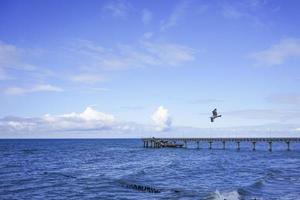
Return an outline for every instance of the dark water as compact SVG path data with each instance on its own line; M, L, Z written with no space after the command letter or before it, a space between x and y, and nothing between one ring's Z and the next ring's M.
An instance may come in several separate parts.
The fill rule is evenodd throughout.
M292 151L287 152L285 144L278 144L271 153L267 151L267 144L260 144L256 152L252 152L250 144L242 143L240 151L236 151L233 146L226 150L222 150L216 145L213 150L205 148L199 150L190 145L190 149L143 149L141 140L0 140L0 199L228 199L300 199L300 144L292 144Z

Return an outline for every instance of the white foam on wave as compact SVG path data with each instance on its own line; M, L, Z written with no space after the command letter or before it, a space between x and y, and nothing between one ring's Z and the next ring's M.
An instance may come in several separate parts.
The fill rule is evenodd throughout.
M237 191L223 192L221 193L217 190L216 190L213 197L214 200L240 200L240 196L238 192Z

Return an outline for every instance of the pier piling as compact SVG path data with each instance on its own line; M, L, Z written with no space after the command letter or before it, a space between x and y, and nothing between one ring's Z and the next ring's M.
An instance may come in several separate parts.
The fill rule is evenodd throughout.
M254 141L252 142L253 146L253 149L251 150L255 151L256 149L256 142Z
M239 152L240 148L240 141L237 141L237 149Z
M212 149L212 141L209 141L209 149Z
M290 142L289 141L285 142L287 143L287 150L290 151Z

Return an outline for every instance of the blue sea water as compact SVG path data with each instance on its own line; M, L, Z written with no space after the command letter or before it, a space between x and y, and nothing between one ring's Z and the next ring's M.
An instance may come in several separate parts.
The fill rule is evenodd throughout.
M287 152L285 144L275 144L273 151L269 153L267 144L259 144L255 152L251 151L250 144L242 143L240 152L236 150L233 143L226 150L222 150L220 144L214 144L213 149L209 150L204 142L201 149L196 149L194 144L189 144L189 149L174 149L170 148L158 149L143 148L141 139L63 139L51 140L45 139L43 140L0 140L0 199L125 199L247 199L300 199L300 144L292 144L292 150Z

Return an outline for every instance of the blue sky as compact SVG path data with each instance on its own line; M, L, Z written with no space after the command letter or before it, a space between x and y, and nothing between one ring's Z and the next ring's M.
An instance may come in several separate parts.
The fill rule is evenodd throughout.
M212 130L233 130L233 127L242 127L247 131L262 129L299 135L300 127L300 27L300 2L295 0L286 1L256 0L230 1L198 1L194 0L168 1L108 1L32 0L26 1L0 0L0 123L1 137L82 137L127 137L151 135L172 135L183 130L187 135L202 136L195 130L205 130L213 136ZM214 123L210 123L209 117L215 106L223 116Z

